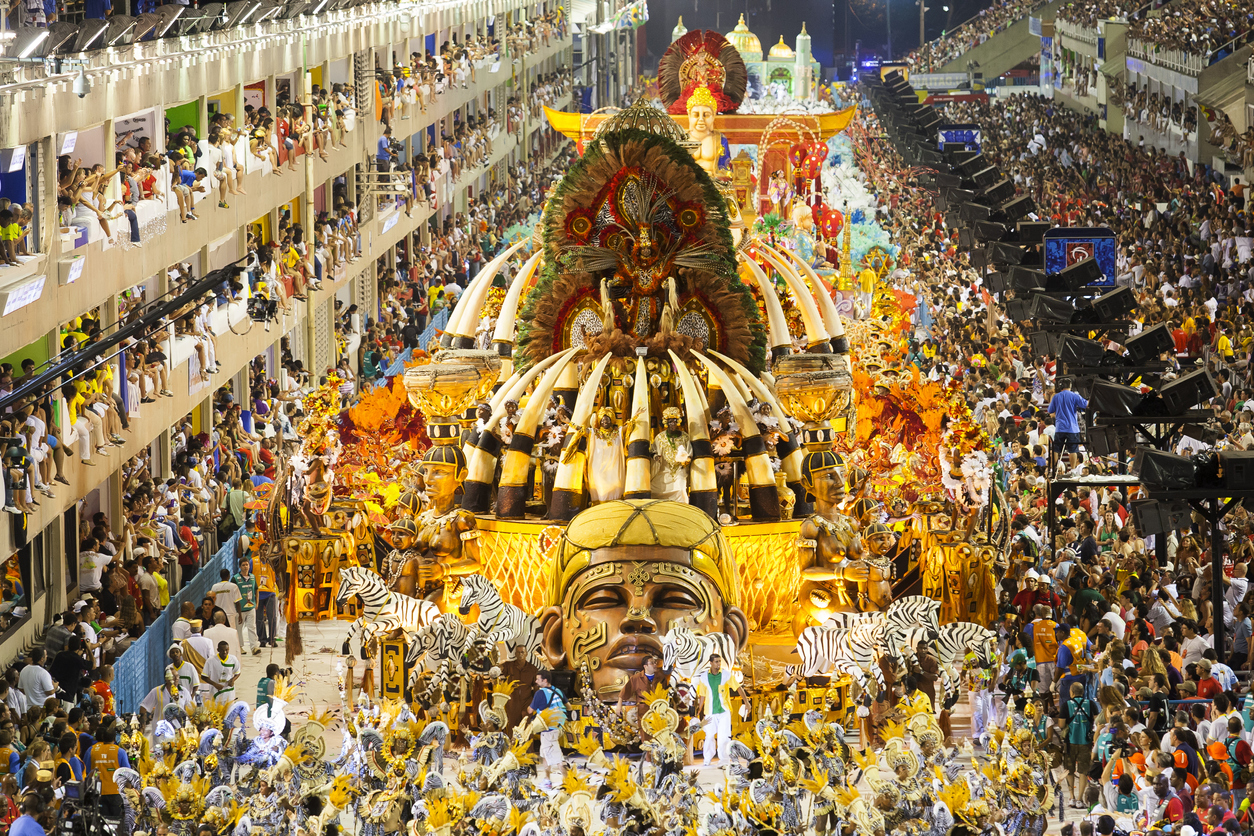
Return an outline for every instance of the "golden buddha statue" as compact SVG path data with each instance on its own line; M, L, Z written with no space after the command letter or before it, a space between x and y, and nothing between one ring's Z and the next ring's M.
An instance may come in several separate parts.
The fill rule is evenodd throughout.
M716 178L722 159L730 157L723 135L716 129L715 122L717 111L717 103L709 88L704 85L698 85L689 96L686 103L688 118L688 136L690 141L697 144L692 153L697 162L712 178Z

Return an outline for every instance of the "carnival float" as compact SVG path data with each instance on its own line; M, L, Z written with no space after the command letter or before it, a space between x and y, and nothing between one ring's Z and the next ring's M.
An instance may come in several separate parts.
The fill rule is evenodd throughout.
M102 720L97 742L124 750L131 765L113 771L123 818L82 832L67 815L63 832L337 836L341 827L366 836L619 836L734 836L1000 833L1043 836L1054 799L1039 703L1028 701L980 739L952 747L946 716L962 681L978 688L997 669L994 584L1005 554L1005 513L983 451L985 440L952 382L923 380L907 357L916 299L882 281L897 255L874 219L878 203L860 175L859 126L853 110L812 117L734 113L756 72L782 84L770 62L741 60L752 35L738 25L733 45L715 32L679 32L660 69L665 111L644 100L594 121L550 115L578 132L583 154L548 197L540 222L481 269L436 340L345 411L333 376L304 400L298 452L285 458L249 544L254 558L272 565L285 603L287 661L303 654L302 624L343 621L339 705L301 711L298 688L281 675L258 684L258 705L187 694L178 649L191 656L200 627L192 621L155 693L151 738L140 715ZM708 731L694 705L723 664L732 725L714 775L683 769ZM564 699L532 710L532 683L547 677Z
M501 685L525 671L551 670L576 715L559 723L565 747L581 750L589 733L606 749L641 745L643 705L625 716L617 702L629 679L652 656L680 681L692 681L719 655L746 690L736 698L735 734L750 733L763 718L810 716L856 729L873 696L914 672L939 729L965 669L995 667L995 579L1004 556L1006 522L982 451L984 439L952 382L923 380L907 358L915 299L883 282L896 253L875 219L876 201L858 170L856 109L782 116L736 113L750 76L736 46L715 32L686 32L661 61L658 88L665 111L642 99L617 113L548 115L552 124L578 141L582 154L549 195L536 229L501 252L471 281L437 340L342 415L333 381L306 400L301 444L272 497L262 552L286 581L289 659L301 653L300 622L337 618L352 622L343 647L345 691L437 711L447 733L465 740L516 725ZM884 717L863 731L884 740ZM686 710L692 693L680 688L675 709Z

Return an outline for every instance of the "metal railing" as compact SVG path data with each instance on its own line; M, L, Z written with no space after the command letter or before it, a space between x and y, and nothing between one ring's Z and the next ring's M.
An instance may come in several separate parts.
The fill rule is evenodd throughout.
M1065 21L1058 17L1055 21L1055 29L1056 35L1062 35L1077 41L1095 46L1098 41L1098 31L1096 27L1081 23Z
M172 642L172 627L179 614L182 603L189 602L198 605L209 590L219 579L219 570L226 568L235 571L235 554L240 536L238 530L218 550L182 589L172 593L169 605L114 662L114 675L113 688L118 714L134 712L147 694L164 681L164 670L168 661L166 653Z

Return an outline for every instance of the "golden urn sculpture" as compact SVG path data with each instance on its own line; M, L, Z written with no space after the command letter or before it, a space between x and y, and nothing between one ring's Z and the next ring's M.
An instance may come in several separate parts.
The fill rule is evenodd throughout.
M803 423L803 443L809 449L830 449L834 432L845 432L851 428L854 405L853 381L848 355L840 353L798 353L779 358L775 363L776 393L782 407L787 414Z
M410 403L427 417L428 436L435 445L456 444L460 437L460 422L469 411L472 416L477 404L488 399L499 378L502 364L501 358L495 352L470 349L449 349L437 352L432 363L406 370L404 383Z

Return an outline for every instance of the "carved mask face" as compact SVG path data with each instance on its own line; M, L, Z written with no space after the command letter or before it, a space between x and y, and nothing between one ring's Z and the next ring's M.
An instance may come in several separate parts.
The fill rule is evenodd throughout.
M590 567L575 577L564 591L562 607L551 607L542 616L544 651L554 668L564 664L576 670L586 657L600 697L613 698L633 673L642 670L646 657L663 658L662 641L672 624L681 623L699 633L726 632L740 648L747 637L747 623L740 609L726 606L715 582L690 566L687 551L675 548L625 546L594 550Z

